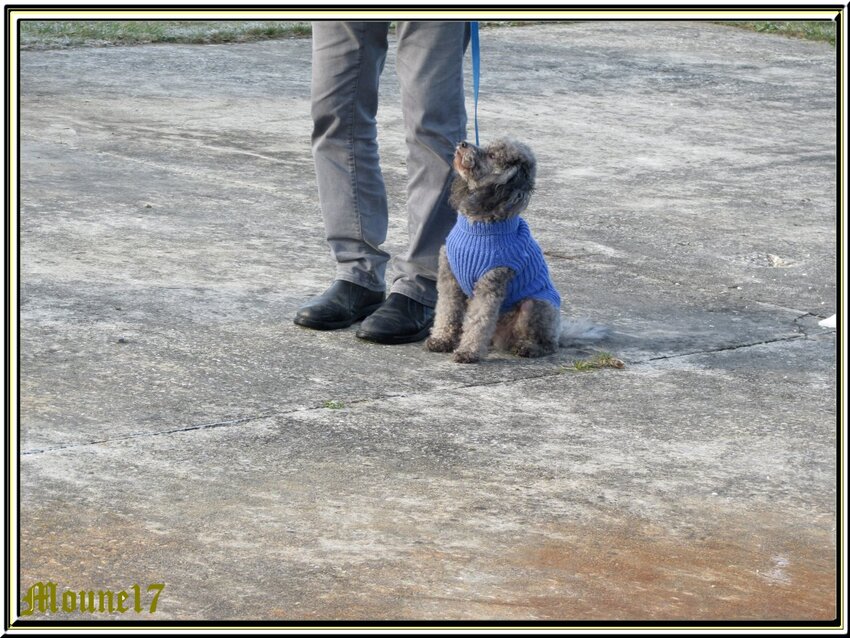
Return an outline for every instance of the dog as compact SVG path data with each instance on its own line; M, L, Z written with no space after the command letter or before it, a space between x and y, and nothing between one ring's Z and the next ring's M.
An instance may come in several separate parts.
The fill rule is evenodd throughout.
M437 282L437 298L434 323L425 349L434 352L453 352L453 361L460 363L476 363L486 356L490 346L523 357L540 357L552 354L568 341L591 341L604 337L607 329L589 324L572 324L568 335L562 331L560 312L561 298L551 279L543 253L520 214L527 208L534 188L537 160L528 145L504 137L482 148L465 141L457 145L453 161L456 175L451 188L450 203L458 212L458 220L440 251Z

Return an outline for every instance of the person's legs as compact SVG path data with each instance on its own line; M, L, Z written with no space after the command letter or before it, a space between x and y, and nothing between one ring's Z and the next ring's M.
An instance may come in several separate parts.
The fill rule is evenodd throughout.
M319 197L327 240L337 264L334 282L324 293L308 301L297 310L294 323L311 328L328 330L346 327L375 311L384 299L386 264L390 256L380 249L387 232L387 200L379 163L376 120L379 79L386 59L388 23L346 22L313 22L313 43L311 105L313 124L312 142Z
M456 213L448 204L454 147L465 138L466 120L463 87L463 57L468 38L468 25L463 22L399 22L397 27L398 39L397 70L401 88L408 154L408 213L409 245L407 251L393 260L394 279L390 295L381 307L365 319L357 333L357 337L385 344L409 343L427 338L434 315L439 250L456 220Z
M350 282L374 291L385 290L385 270L389 255L380 248L387 234L387 199L379 163L376 120L379 80L386 59L388 23L323 21L312 24L313 51L311 92L313 124L312 143L319 196L327 240L337 264L335 279Z
M312 327L342 327L372 311L376 294L383 294L385 267L389 257L380 247L387 233L387 200L378 160L376 116L379 78L385 61L388 23L319 22L313 24L313 82L312 86L313 150L326 236L337 263L336 283L323 295L299 309L295 322ZM398 27L398 67L408 150L408 193L409 245L406 252L394 260L395 274L391 298L358 330L358 336L384 343L399 343L424 338L432 320L435 301L438 252L455 220L455 213L447 204L454 145L465 137L466 119L463 95L463 55L469 36L466 22L399 22Z
M464 100L463 69L464 52L469 39L468 22L436 22L399 22L397 27L398 39L397 72L400 83L408 153L408 214L409 244L405 253L393 258L393 292L400 293L430 307L436 304L436 284L439 251L456 220L456 212L447 204L452 176L451 164L456 144L465 138L467 121Z

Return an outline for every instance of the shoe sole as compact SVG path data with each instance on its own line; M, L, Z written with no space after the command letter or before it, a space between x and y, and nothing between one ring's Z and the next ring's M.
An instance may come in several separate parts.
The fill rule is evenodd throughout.
M360 330L357 331L356 336L361 339L372 342L387 345L396 345L421 341L428 337L433 324L430 324L417 333L410 335L391 335L370 333Z
M349 327L355 323L364 319L375 311L381 306L383 302L370 306L368 306L352 318L335 322L324 322L307 318L297 317L294 319L294 323L300 326L317 330L323 330L327 331L340 329Z

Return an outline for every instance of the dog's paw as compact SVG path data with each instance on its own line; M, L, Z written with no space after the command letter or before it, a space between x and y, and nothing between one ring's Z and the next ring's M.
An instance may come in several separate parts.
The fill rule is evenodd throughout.
M446 338L430 337L426 342L425 346L428 351L445 353L454 351L455 343L451 340Z
M453 361L457 363L478 363L480 359L479 353L464 351L458 351L454 353Z
M538 356L537 349L525 344L515 346L512 350L512 353L518 357L527 358L533 358Z
M519 357L526 358L539 358L553 353L557 351L557 343L543 343L532 341L522 341L518 343L514 343L510 350L511 353Z

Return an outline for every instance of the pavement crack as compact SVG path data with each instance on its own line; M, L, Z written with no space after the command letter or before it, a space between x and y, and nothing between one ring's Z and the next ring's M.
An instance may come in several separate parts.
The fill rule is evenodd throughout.
M258 415L214 422L191 425L155 432L136 432L118 437L95 440L78 443L26 450L20 452L20 456L25 456L41 454L75 448L118 442L131 439L167 435L200 430L206 430L242 424L275 416L282 413L265 413Z
M161 436L236 426L264 419L281 417L302 412L327 409L322 405L314 405L274 411L268 411L255 415L184 426L153 432L135 432L117 437L20 451L20 456L32 456L76 448L113 443L139 438ZM807 312L793 321L798 334L689 352L650 357L642 360L627 360L628 365L643 365L658 361L671 360L694 356L734 351L776 343L789 342L835 332L834 330L826 330L811 334L807 333L804 326L796 323L809 316L818 317ZM413 393L389 393L384 395L347 400L346 405L350 406L390 399L403 398L475 388L518 383L559 376L563 373L563 365L557 368L517 378L499 379L458 384L449 388L441 387Z
M196 431L200 431L241 425L263 419L281 417L298 413L327 409L322 405L313 405L273 411L269 411L254 415L192 425L188 425L155 432L135 432L120 436L75 443L19 451L21 456L33 456L66 450L120 442L140 438L170 435ZM464 384L453 386L450 390L460 390L472 387L482 387L531 380L553 376L557 376L560 372L556 371L513 379L502 379L484 382ZM346 405L358 405L375 401L431 394L437 392L445 392L447 388L436 388L425 392L413 393L392 393L384 395L354 399L346 401Z
M663 360L668 360L686 357L732 351L765 345L807 338L809 335L802 333L783 337L763 340L755 342L725 346L690 352L652 357L643 360L633 361L632 364L643 364Z

